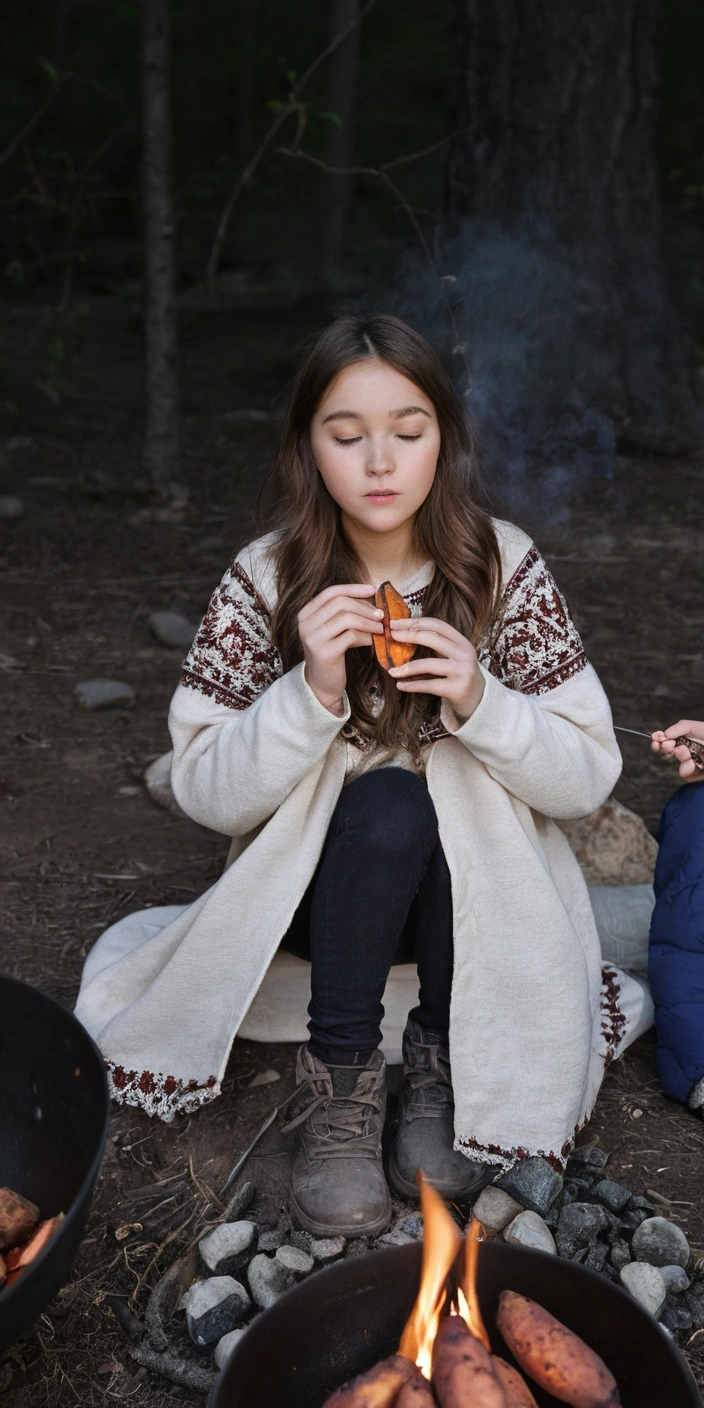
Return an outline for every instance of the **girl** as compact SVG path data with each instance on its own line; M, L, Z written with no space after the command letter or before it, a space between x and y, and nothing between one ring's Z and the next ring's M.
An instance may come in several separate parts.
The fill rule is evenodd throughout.
M217 1095L234 1034L280 1040L302 1035L294 1002L297 973L309 975L308 1042L300 1047L289 1127L298 1131L291 1206L300 1225L316 1234L370 1235L388 1224L391 1203L380 1156L387 1082L380 1021L409 986L407 961L387 985L394 958L414 956L415 991L405 1001L404 1082L389 1178L400 1193L413 1197L419 1167L446 1196L470 1199L501 1167L541 1154L560 1170L594 1102L605 1064L638 1032L644 992L615 968L602 969L598 936L581 870L555 820L582 817L604 802L621 770L607 702L561 596L536 548L518 528L490 519L480 505L475 444L465 413L434 351L416 332L392 315L342 317L321 336L298 377L272 483L273 531L239 552L212 599L172 702L173 788L184 812L234 840L222 880L186 910L151 911L108 930L88 958L76 1012L106 1052L115 1097L169 1118ZM400 590L413 614L392 627L395 640L417 648L412 661L385 672L371 645L383 629L373 590L386 580Z

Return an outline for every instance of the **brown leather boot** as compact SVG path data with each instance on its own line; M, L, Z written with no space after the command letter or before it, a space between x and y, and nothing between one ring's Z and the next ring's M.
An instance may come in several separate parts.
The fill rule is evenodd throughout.
M414 1180L420 1169L428 1181L446 1198L471 1202L496 1174L496 1169L467 1157L454 1149L454 1104L448 1048L438 1035L428 1032L409 1017L403 1038L404 1082L399 1104L399 1121L395 1144L389 1160L389 1178L394 1189L404 1197L417 1201L420 1193Z
M299 1087L291 1102L295 1112L284 1128L297 1130L297 1149L292 1176L291 1212L302 1228L320 1237L336 1235L351 1237L377 1234L386 1228L391 1218L391 1201L382 1166L381 1141L385 1114L387 1085L386 1063L380 1051L375 1051L365 1066L327 1066L304 1045L298 1051L296 1079Z

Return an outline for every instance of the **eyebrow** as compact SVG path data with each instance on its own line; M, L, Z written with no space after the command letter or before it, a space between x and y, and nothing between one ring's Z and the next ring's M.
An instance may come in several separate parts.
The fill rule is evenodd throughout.
M396 419L400 419L418 414L422 414L431 419L430 412L419 406L409 406L389 412L391 416ZM341 419L362 420L363 418L360 413L349 410L337 410L324 417L322 424Z

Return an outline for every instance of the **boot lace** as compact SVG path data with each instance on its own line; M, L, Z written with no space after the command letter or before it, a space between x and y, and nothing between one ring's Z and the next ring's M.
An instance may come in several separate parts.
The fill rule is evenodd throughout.
M443 1118L454 1111L454 1102L449 1061L442 1053L439 1045L422 1045L413 1041L403 1053L406 1067L404 1116L407 1121L422 1118Z
M378 1152L379 1132L382 1098L379 1089L378 1071L362 1069L353 1092L335 1095L331 1076L314 1071L306 1071L303 1080L287 1105L305 1097L306 1089L311 1097L300 1111L283 1124L283 1131L288 1132L302 1125L307 1125L300 1133L310 1156L322 1158L366 1157L375 1158Z

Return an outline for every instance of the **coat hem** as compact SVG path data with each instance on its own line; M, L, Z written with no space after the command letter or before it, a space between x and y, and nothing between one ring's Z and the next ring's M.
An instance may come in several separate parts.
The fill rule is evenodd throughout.
M109 1094L117 1103L142 1108L148 1115L157 1117L169 1124L178 1113L191 1114L220 1095L222 1086L215 1076L210 1076L206 1082L200 1083L194 1079L186 1082L169 1075L147 1071L126 1070L123 1066L106 1060Z

